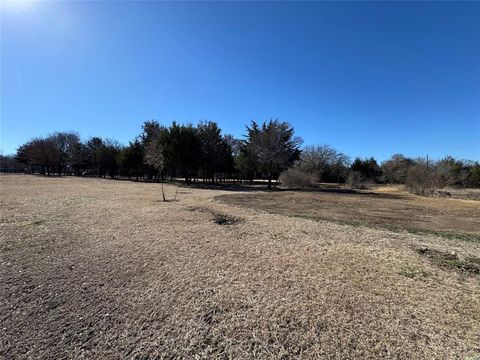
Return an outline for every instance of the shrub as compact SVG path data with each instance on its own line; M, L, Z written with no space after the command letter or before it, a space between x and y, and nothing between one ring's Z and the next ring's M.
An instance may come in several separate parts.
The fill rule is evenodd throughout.
M293 188L305 188L313 186L315 183L315 176L307 173L297 168L290 168L285 171L280 175L279 179L282 185L286 187Z
M417 163L408 170L406 181L406 186L409 191L418 195L428 196L433 193L433 187L432 177L430 169L426 165L421 163Z
M376 182L372 179L365 177L361 172L357 171L350 171L350 173L347 180L347 183L351 189L368 189L371 185L375 183Z
M382 163L381 168L383 172L383 180L388 183L405 184L408 173L409 168L414 165L415 165L415 161L401 154L395 154L388 160Z
M480 164L477 162L470 165L469 170L468 186L473 187L480 187Z

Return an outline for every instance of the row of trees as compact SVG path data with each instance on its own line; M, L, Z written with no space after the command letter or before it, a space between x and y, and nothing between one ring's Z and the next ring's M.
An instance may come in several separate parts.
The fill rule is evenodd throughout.
M267 179L269 189L274 179L278 178L279 174L299 159L301 139L294 136L294 130L289 124L273 119L260 125L253 121L247 128L247 133L244 140L239 140L229 135L223 135L216 122L200 122L196 127L190 124L182 125L175 122L169 127L162 126L155 120L145 122L142 126L142 132L124 147L114 140L93 137L82 143L78 134L73 132L58 132L45 137L35 138L20 146L15 156L15 169L49 175L72 175L83 176L87 175L116 178L118 176L159 181L168 178L184 178L187 184L198 181L213 183L230 179L243 179L252 181L258 178ZM3 157L2 169L6 163L12 164L12 158Z
M480 166L479 162L455 160L451 155L437 161L431 161L427 158L410 159L402 155L394 155L391 159L382 164L382 170L383 180L392 183L406 184L411 191L420 194L426 195L431 192L433 188L454 187L480 187Z
M397 153L379 166L374 158L364 159L356 159L352 165L353 174L357 176L362 181L381 183L386 183L405 184L416 192L421 192L426 189L449 187L480 187L480 165L478 162L457 160L450 156L448 156L437 161L431 161L427 158L409 158Z
M289 172L283 175L284 180L292 185L305 186L314 182L347 182L354 187L360 187L378 183L405 184L413 193L426 194L435 188L452 187L480 187L480 166L479 162L455 160L451 155L437 161L430 161L426 158L409 158L400 154L396 154L380 165L374 157L364 159L356 157L353 162L344 154L327 145L306 147L302 152L300 159Z
M292 186L306 186L319 182L349 183L353 186L376 183L394 183L405 184L415 192L424 194L426 189L449 186L480 187L480 166L478 162L462 161L449 157L434 162L421 158L414 159L398 154L380 165L375 158L356 158L352 161L348 156L327 145L308 146L300 150L302 140L294 134L294 130L288 123L272 120L259 124L253 121L247 127L244 139L240 140L224 134L215 122L200 122L196 126L173 123L167 127L153 120L144 123L140 134L124 147L115 140L93 137L83 142L76 132L58 132L45 137L35 138L20 146L15 156L4 156L0 158L2 170L61 175L65 174L81 176L120 177L160 181L169 178L184 178L186 183L201 181L208 183L230 180L241 180L266 179L269 189L283 171L282 182Z

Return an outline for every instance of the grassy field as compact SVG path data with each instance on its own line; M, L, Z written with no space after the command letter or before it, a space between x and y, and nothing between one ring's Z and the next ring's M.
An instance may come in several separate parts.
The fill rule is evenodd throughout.
M268 192L261 194L233 194L221 195L215 198L224 203L249 207L277 214L333 221L355 225L363 225L384 228L391 230L404 230L412 232L434 233L453 238L459 237L467 240L480 241L480 201L449 198L422 197L411 194L396 186L384 186L368 190L329 189L306 191L292 191Z
M477 359L480 354L480 242L461 236L447 236L443 233L478 236L479 202L450 199L428 199L380 190L365 194L314 192L247 192L186 188L178 189L177 201L161 202L160 185L109 180L1 175L0 279L1 333L0 358L11 359L33 358L144 359L154 358L255 359L309 358ZM166 184L167 196L172 199L177 188Z

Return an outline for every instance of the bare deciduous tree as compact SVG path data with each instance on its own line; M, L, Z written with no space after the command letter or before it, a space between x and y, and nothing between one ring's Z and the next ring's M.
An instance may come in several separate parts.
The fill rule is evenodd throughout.
M383 172L384 181L390 183L395 183L404 184L407 178L408 174L410 168L415 165L415 161L401 154L394 154L390 159L382 163L381 168Z
M348 175L348 169L350 161L348 157L334 148L328 145L313 145L305 147L302 151L299 167L305 172L312 174L316 177L317 181L330 182L344 182Z

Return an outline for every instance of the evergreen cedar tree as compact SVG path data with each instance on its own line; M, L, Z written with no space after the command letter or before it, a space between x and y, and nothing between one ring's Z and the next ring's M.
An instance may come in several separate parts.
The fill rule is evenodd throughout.
M294 129L287 123L276 120L271 120L264 123L260 126L254 121L247 128L247 138L244 143L243 152L250 166L252 166L265 176L268 181L268 187L270 190L272 183L272 179L277 179L281 172L293 165L295 161L299 160L301 151L300 148L302 141L299 137L294 137Z

